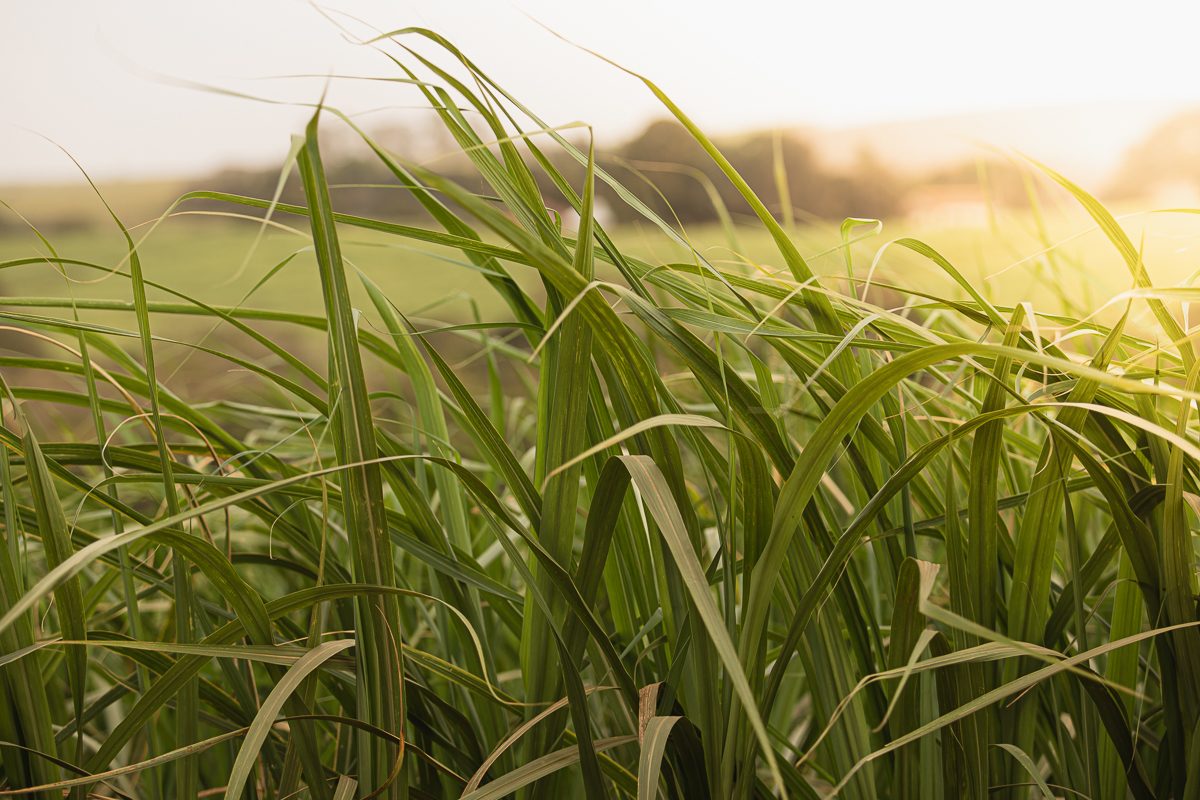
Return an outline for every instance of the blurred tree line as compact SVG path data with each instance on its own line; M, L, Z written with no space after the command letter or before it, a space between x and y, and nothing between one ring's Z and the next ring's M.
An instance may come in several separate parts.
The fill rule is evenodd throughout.
M905 185L867 152L860 153L852 169L837 170L824 166L811 145L794 132L758 133L716 141L723 153L774 214L781 219L790 215L797 220L839 220L852 216L884 218L901 212ZM677 122L657 121L605 158L603 165L644 203L665 219L677 218L682 224L718 221L718 199L735 221L753 212L695 140ZM613 206L618 221L634 221L637 211L614 201ZM785 200L792 208L784 209Z
M866 148L844 166L830 166L811 139L799 131L765 132L716 138L716 144L774 214L781 220L838 222L849 216L888 219L920 212L935 222L968 204L1020 208L1045 191L1045 181L1031 175L1027 167L999 159L967 159L915 173L898 174ZM623 144L598 151L598 163L640 201L665 220L684 225L716 223L725 213L735 222L747 219L752 211L694 139L674 119L653 122ZM1165 122L1129 151L1101 197L1111 200L1128 199L1170 205L1200 205L1200 111L1190 111ZM331 127L327 152L335 205L341 212L397 221L425 219L425 213L415 199L350 133ZM489 190L446 132L437 122L425 127L380 130L376 139L398 155L433 169L487 197ZM201 188L263 198L273 197L281 175L276 168L228 169L181 183L171 192ZM37 223L48 232L71 232L108 224L101 207L88 196L80 203L37 201ZM625 224L640 222L642 217L606 183L597 182L598 210L606 222ZM539 144L554 164L577 187L583 183L583 167L560 149ZM0 213L0 235L26 231L26 225L16 214ZM156 209L163 191L131 182L124 193L154 199ZM303 204L302 191L293 176L279 199L286 203ZM552 181L535 166L534 173L549 203L560 196ZM569 217L571 212L562 201L552 209ZM55 187L32 187L41 197ZM220 203L208 203L210 209L229 210Z
M790 200L790 215L795 221L840 220L850 216L886 217L902 212L906 184L865 151L851 169L833 169L823 165L811 145L795 132L765 132L718 140L716 144L766 204L781 220L789 217L783 198ZM675 121L652 122L643 131L620 146L597 154L598 164L662 218L684 224L718 222L723 210L737 222L753 212L695 140ZM377 160L366 156L333 161L329 166L335 205L345 213L388 219L408 219L424 217L420 205ZM279 179L278 172L267 170L224 170L205 183L220 191L259 197L272 197ZM427 166L483 194L488 194L476 171L456 156L422 161ZM599 206L617 223L637 222L641 216L602 181L597 187ZM550 155L556 167L577 185L583 181L583 167L556 147ZM560 196L549 178L535 168L535 174L547 199ZM282 202L303 202L298 184L291 180L282 197ZM397 143L397 152L407 154L402 142ZM566 212L565 202L555 211Z

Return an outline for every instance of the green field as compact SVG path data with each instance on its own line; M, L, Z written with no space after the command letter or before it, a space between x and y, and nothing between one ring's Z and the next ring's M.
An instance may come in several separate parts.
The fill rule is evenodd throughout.
M848 233L858 288L875 262L872 282L900 284L936 295L958 289L936 265L888 242L903 237L915 237L935 248L990 299L1005 305L1028 301L1044 312L1092 313L1131 287L1129 274L1096 225L1077 209L1066 208L1036 217L1027 209L1001 209L995 227L942 227L891 219L877 232L864 224ZM264 226L257 221L183 215L157 224L153 218L131 228L147 279L202 302L312 313L322 308L311 246L303 219L277 212L274 225ZM452 249L352 228L342 240L348 267L366 274L398 302L402 312L460 321L479 313L484 319L500 319L504 305L489 292L477 268ZM651 224L610 231L622 249L637 257L661 263L706 261L720 268L769 275L786 271L769 235L759 227L740 226L731 231L712 224L682 231L673 239ZM1195 276L1200 215L1129 210L1127 225L1133 236L1144 235L1144 257L1161 285L1185 285ZM128 278L93 268L71 267L66 272L49 263L8 267L0 276L0 288L8 295L128 299ZM86 228L48 235L59 256L87 261L111 271L128 272L126 245L118 228L98 222ZM817 274L840 278L846 274L845 249L838 225L797 227L791 235ZM48 252L34 234L9 231L0 236L0 260L27 259ZM539 292L535 271L518 265L512 274L528 291ZM352 296L359 307L369 306L360 287L352 286ZM149 297L168 301L172 295L149 287Z
M292 234L269 228L261 234L254 222L200 221L193 219L165 223L138 244L146 281L168 285L172 290L204 302L232 304L245 298L246 305L276 310L319 311L322 303L309 239L303 228ZM387 237L368 233L346 237L345 255L348 262L370 274L394 295L409 297L411 311L435 304L460 304L472 294L479 294L484 282L459 258L435 248L392 243ZM90 261L102 267L124 270L126 277L88 268L69 268L70 286L80 298L129 298L127 247L118 229L112 228L78 231L53 236L51 242L60 256ZM69 285L58 267L43 263L9 269L3 276L5 294L64 296ZM46 250L32 237L8 236L0 240L0 258L15 259ZM151 298L166 300L169 294L151 289ZM279 264L290 257L289 263L268 277ZM132 235L140 240L137 228Z

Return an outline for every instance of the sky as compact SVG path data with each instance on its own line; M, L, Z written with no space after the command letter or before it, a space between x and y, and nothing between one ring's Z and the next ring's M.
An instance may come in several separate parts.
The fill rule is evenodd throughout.
M1110 148L1132 139L1166 110L1200 104L1200 48L1194 47L1200 4L1157 0L1118 4L1101 0L1010 0L1004 4L932 0L838 2L801 0L328 0L323 9L363 39L370 30L422 25L442 33L554 125L587 120L603 143L617 141L664 111L638 81L558 37L546 28L652 78L705 128L717 132L795 125L840 128L907 119L1045 107L1111 107L1110 123L1080 123L1082 134ZM192 174L217 167L278 162L311 111L291 104L317 100L325 79L286 77L307 74L395 76L398 70L372 49L354 43L314 5L302 0L105 0L0 0L0 183L72 180L79 174L57 143L98 178L109 180ZM388 82L334 80L329 102L376 123L427 118L410 89ZM191 81L281 101L271 104L197 91L179 83Z

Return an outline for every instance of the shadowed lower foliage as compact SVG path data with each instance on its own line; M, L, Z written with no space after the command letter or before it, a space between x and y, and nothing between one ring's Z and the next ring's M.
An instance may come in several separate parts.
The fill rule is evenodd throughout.
M126 232L129 256L116 266L58 254L48 238L3 268L56 268L73 280L127 281L127 300L20 295L0 297L4 425L0 433L0 795L29 797L262 798L804 798L1200 798L1200 632L1194 572L1199 365L1180 306L1200 297L1192 288L1155 289L1138 248L1106 209L1063 177L1037 166L1044 179L1075 197L1124 260L1134 285L1123 316L1084 319L994 304L931 246L909 238L888 245L926 260L957 288L945 297L913 284L863 288L862 219L842 225L845 277L814 276L789 219L778 220L716 146L652 83L646 82L776 244L778 269L734 259L649 260L626 253L595 217L599 189L686 249L688 238L595 164L593 146L553 130L437 34L409 28L371 42L427 101L488 188L480 193L391 154L334 109L319 109L293 152L305 204L201 191L182 197L304 231L311 242L268 273L250 294L216 306L179 293L138 255L139 233ZM338 241L365 230L396 245L392 269L404 271L407 247L440 248L447 268L480 272L507 312L435 323L358 272ZM322 169L317 120L346 125L435 224L422 227L339 213ZM258 306L278 271L307 270L325 308L320 316ZM212 391L211 376L237 373L237 394Z

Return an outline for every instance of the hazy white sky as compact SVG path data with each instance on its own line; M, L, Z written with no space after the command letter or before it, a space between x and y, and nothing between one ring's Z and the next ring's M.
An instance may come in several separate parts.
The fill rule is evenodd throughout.
M1145 0L1135 3L1015 0L1000 3L930 0L840 2L797 0L331 0L328 6L387 29L416 24L440 30L553 124L586 119L610 142L661 111L639 83L550 35L534 19L653 78L703 125L719 131L779 124L843 125L984 110L1106 101L1160 101L1183 105L1200 101L1200 51L1195 42L1200 3ZM201 93L157 82L146 75L158 73L292 101L316 100L322 80L267 79L296 72L394 75L396 69L370 50L351 44L305 0L104 0L0 0L0 182L71 178L74 170L61 153L30 130L62 143L92 172L106 179L192 172L227 163L252 163L279 158L309 112ZM335 83L330 102L348 111L413 104L416 99L401 87L384 83Z

